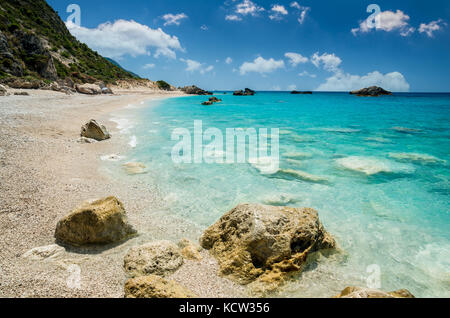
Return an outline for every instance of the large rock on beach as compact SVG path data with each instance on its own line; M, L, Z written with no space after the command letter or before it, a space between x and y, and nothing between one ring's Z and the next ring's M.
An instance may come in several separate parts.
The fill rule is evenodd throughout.
M58 242L75 246L81 246L93 244L107 244L121 241L130 236L136 233L132 226L128 223L125 209L122 203L116 197L109 197L95 201L84 203L58 222L55 233L55 237Z
M97 95L102 94L102 90L99 85L93 84L79 84L75 86L75 87L78 93L82 94L91 95Z
M371 87L360 89L362 90L358 90L350 92L351 95L364 96L370 96L375 97L383 95L392 95L392 92L384 90L383 88L375 86L371 86Z
M396 291L390 292L386 292L378 290L366 288L358 287L347 287L337 296L333 298L416 298L408 290L404 289Z
M267 206L256 204L241 204L224 215L220 220L205 231L200 241L202 247L210 251L218 260L221 274L228 276L240 284L248 284L256 280L266 283L280 283L291 274L301 271L309 254L322 250L335 248L335 241L325 230L319 219L317 211L309 208L298 208Z
M178 246L171 242L167 241L158 241L156 242L152 242L144 245L131 248L128 252L124 259L124 268L129 277L135 277L144 276L152 274L154 275L165 276L174 272L183 265L184 261Z
M178 245L181 250L181 254L185 259L197 261L201 261L203 258L200 253L202 249L200 246L187 239L183 239L179 241Z
M111 136L104 125L101 125L94 120L90 120L90 121L83 126L82 125L81 132L81 137L83 137L100 141L106 140L111 138Z
M197 296L192 292L174 281L165 279L161 277L154 275L150 275L146 276L143 276L131 279L126 282L124 290L125 292L125 298L196 298Z

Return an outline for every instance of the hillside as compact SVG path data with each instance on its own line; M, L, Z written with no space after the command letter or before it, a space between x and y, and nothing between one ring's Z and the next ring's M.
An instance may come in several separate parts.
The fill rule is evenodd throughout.
M98 81L102 81L106 83L112 83L118 80L140 80L137 76L115 65L95 52L72 36L59 16L44 0L1 0L0 5L0 80L4 82L12 78L21 78L29 80L38 80L48 83L59 80L70 78L77 83L92 83Z

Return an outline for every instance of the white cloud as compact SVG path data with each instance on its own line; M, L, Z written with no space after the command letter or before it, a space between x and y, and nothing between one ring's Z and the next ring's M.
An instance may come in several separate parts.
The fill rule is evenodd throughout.
M382 30L387 32L398 31L401 36L407 36L411 34L416 30L412 27L409 24L410 17L401 10L397 10L396 12L390 11L386 11L379 13L379 16L375 18L375 24L373 28L371 26L373 23L373 18L368 17L367 19L360 23L359 27L351 30L351 31L355 36L359 33L367 33L373 29L378 30Z
M281 5L276 4L272 6L271 10L272 14L268 17L272 20L280 20L284 17L282 16L288 15L288 12L285 7Z
M236 6L236 13L240 14L245 16L248 15L256 16L259 12L264 11L264 8L257 6L256 4L249 0L244 0L244 1Z
M409 92L410 86L403 75L398 72L392 72L387 74L383 74L377 71L375 71L363 76L347 74L349 73L338 72L326 79L326 82L320 85L317 89L319 91L350 91L372 86L379 86L385 89L396 92Z
M288 86L288 90L292 91L297 89L297 86L293 84Z
M310 74L309 72L305 71L302 72L297 75L301 77L306 77L306 76L308 77L315 78L318 76L315 74Z
M289 59L289 63L294 67L301 63L306 63L310 60L300 54L291 52L289 52L285 54L285 57Z
M150 48L156 49L154 56L157 57L161 55L171 58L176 58L175 50L183 50L177 37L168 35L160 29L152 29L145 25L140 24L134 21L118 20L113 23L109 22L101 24L96 28L92 29L78 26L71 22L66 23L68 29L78 40L86 44L91 48L99 52L101 55L112 58L120 58L128 54L132 56L145 55L150 55Z
M181 58L180 61L185 62L187 66L185 70L189 72L194 72L198 71L200 74L204 74L213 70L214 68L212 65L208 66L197 61L189 59L185 59Z
M175 14L176 15L172 14L168 13L170 14L166 14L161 18L166 21L164 24L164 26L175 25L179 26L181 22L181 20L189 18L188 17L187 15L183 13Z
M233 61L231 57L227 57L225 61L226 64L231 64Z
M272 91L281 91L281 87L278 85L276 85L272 87Z
M334 72L338 72L339 70L339 66L340 66L342 62L341 58L340 58L334 54L331 54L325 53L319 56L319 55L318 51L311 57L311 61L318 69L323 64L323 68L327 71Z
M300 10L301 8L301 7L298 2L294 1L295 2L291 2L290 7L295 8Z
M437 21L433 21L427 24L423 23L420 24L419 31L421 33L426 33L428 37L434 37L433 32L440 30L447 25L442 19L438 19Z
M152 64L145 64L143 67L143 69L151 69L155 67L155 64L151 63Z
M228 21L242 21L243 17L248 15L253 16L258 16L259 13L265 11L265 9L264 8L257 5L253 2L250 0L243 0L243 1L237 4L234 9L234 13L228 15L224 18Z
M262 74L266 73L270 73L276 70L277 69L286 67L283 60L278 60L278 61L271 58L267 60L261 57L257 57L253 62L246 62L241 65L240 70L241 75L245 75L245 74L250 72L254 72Z
M226 20L231 21L240 21L243 19L239 17L240 16L234 15L227 15L225 18Z
M203 24L200 28L201 30L206 31L209 29L208 26L204 25Z
M300 17L296 20L301 24L303 24L306 18L307 14L311 9L310 7L302 6L297 2L295 1L291 3L290 6L291 7L300 11L299 16Z

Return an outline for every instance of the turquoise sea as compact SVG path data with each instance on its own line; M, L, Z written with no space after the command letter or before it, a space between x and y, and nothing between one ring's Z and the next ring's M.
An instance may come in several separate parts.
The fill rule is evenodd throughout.
M350 285L366 286L367 282L388 291L406 288L419 297L450 297L450 94L397 94L393 96L370 98L357 97L342 93L315 93L311 95L291 95L287 92L258 92L254 97L236 97L229 93L219 92L215 95L224 102L209 106L202 106L205 96L185 97L149 102L150 107L131 109L114 119L130 139L130 148L126 154L126 161L143 162L148 168L148 175L141 176L156 184L166 198L171 198L169 208L171 212L204 228L208 227L226 212L238 204L246 202L316 208L326 228L336 239L343 252L338 256L320 260L317 265L311 266L295 281L281 291L281 296L327 296ZM219 128L225 134L225 128L280 128L280 172L273 175L262 174L254 164L173 164L171 157L172 148L177 142L170 139L175 128L188 128L193 135L194 120L202 120L204 130L211 127ZM124 178L133 178L116 166ZM219 152L208 155L221 156Z

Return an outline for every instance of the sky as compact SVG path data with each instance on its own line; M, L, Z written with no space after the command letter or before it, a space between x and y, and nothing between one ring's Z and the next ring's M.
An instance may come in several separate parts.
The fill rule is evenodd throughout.
M152 80L165 80L175 86L196 85L207 90L235 90L247 87L257 90L299 90L346 91L374 85L397 92L450 92L450 0L415 1L391 0L306 0L302 1L262 0L95 0L47 0L59 14L73 35L103 56L113 58L126 69ZM76 19L67 9L70 4L77 4L80 9L80 19Z

